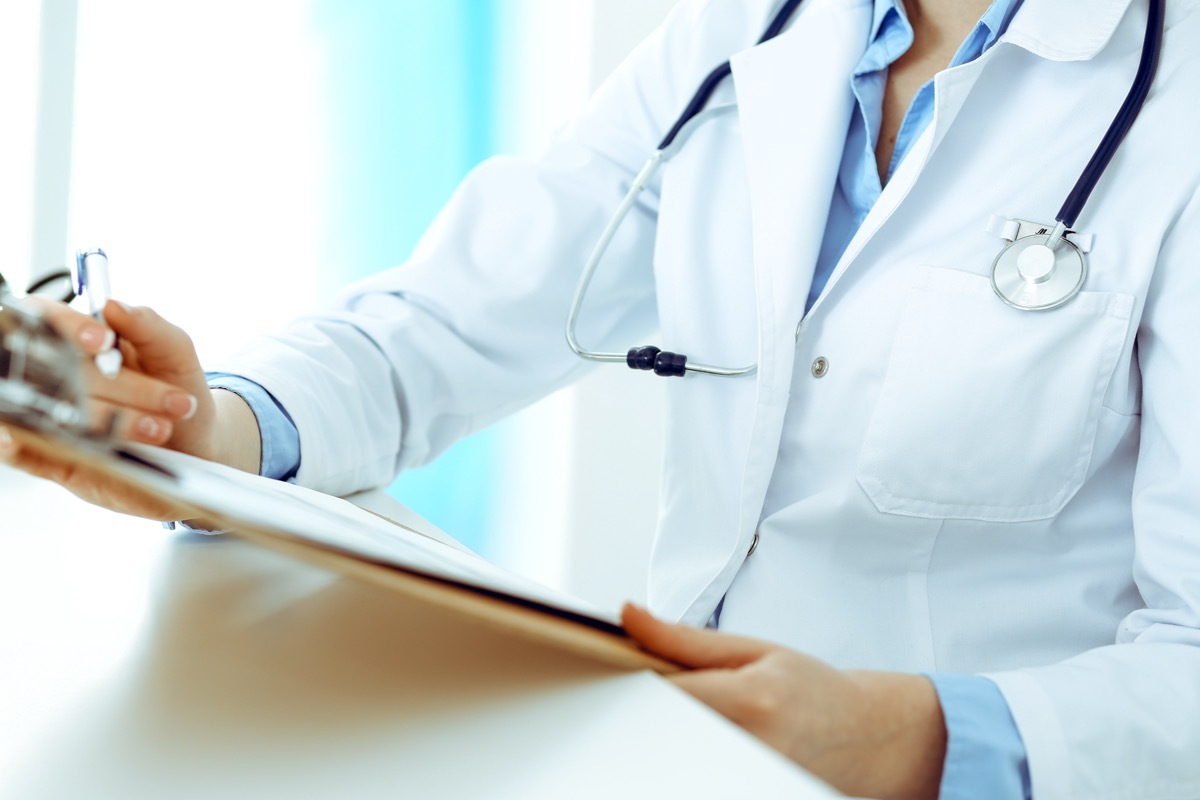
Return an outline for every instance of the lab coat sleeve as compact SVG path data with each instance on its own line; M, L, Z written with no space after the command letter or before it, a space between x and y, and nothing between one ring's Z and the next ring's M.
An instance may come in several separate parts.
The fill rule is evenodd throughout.
M1143 384L1141 434L1133 494L1135 555L1131 574L1147 606L1128 615L1119 627L1115 643L1053 665L989 675L1002 690L1027 748L1034 798L1200 798L1200 418L1197 404L1200 399L1200 262L1200 196L1195 196L1168 232L1147 297L1137 342Z
M633 178L705 73L733 52L751 44L771 4L755 0L763 14L749 14L736 3L688 0L605 82L584 111L537 159L496 158L484 163L468 176L404 265L350 287L333 310L299 319L277 335L260 338L219 368L259 383L286 408L298 427L302 456L297 482L335 495L386 483L402 468L428 462L454 441L578 378L586 367L565 344L564 322L582 265ZM584 345L622 350L636 344L656 323L652 261L656 215L656 188L651 186L621 227L593 283L577 332Z

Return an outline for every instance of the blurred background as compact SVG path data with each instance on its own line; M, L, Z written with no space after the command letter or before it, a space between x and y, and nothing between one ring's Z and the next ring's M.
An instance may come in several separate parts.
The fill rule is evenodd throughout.
M345 282L403 262L420 234L469 168L493 153L535 153L631 48L659 22L675 0L215 0L203 4L140 0L26 0L0 4L0 250L4 274L18 287L67 261L76 248L102 246L110 256L114 294L123 300L152 306L193 334L204 362L211 365L247 339L325 302ZM612 368L458 445L434 465L401 476L389 492L493 561L609 607L645 596L645 567L656 516L662 400L657 382ZM56 488L0 467L0 580L7 598L38 597L29 607L0 604L0 674L8 690L0 701L0 718L14 719L4 705L53 680L53 665L117 657L144 613L156 555L171 535L154 524L90 509ZM54 651L29 653L25 641L46 645L45 626L70 625ZM25 701L50 702L46 691Z
M494 153L534 154L636 42L658 24L674 0L308 0L220 0L198 5L145 0L45 0L5 5L0 11L5 119L2 166L4 273L18 286L65 261L76 248L101 246L109 253L116 296L153 307L192 333L205 363L212 364L257 332L277 327L296 314L325 304L340 285L404 261L421 233L470 167ZM636 433L658 429L644 411L662 405L655 385L618 375L594 379L460 444L431 467L405 473L390 490L393 495L487 557L602 602L643 596L643 562L654 520L659 454Z
M244 340L324 302L349 280L400 263L467 169L495 152L534 154L626 53L663 18L674 0L211 0L202 5L156 0L24 0L0 5L0 249L3 272L17 288L68 260L76 248L101 246L109 253L115 296L156 308L191 332L205 363L214 363ZM623 599L641 600L658 494L662 397L657 381L611 368L456 446L430 467L401 476L389 492L489 559L612 609ZM172 535L155 524L92 509L56 487L0 466L0 738L0 760L20 758L19 746L83 690L79 671L102 676L132 648L152 600L158 567Z

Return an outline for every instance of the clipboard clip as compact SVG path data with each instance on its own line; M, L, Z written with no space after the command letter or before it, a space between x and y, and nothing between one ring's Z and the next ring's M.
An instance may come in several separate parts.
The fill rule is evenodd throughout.
M80 357L74 348L34 310L25 305L13 295L0 290L0 418L27 429L81 439L95 440L97 432L89 430L84 400L85 396Z

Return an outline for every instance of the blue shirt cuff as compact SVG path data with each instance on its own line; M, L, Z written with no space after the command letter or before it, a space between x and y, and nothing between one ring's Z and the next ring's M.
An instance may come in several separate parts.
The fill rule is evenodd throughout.
M948 674L931 674L926 676L933 682L941 704L948 736L947 749L939 795L940 800L1031 800L1031 786L1026 750L1003 695L993 682L981 676Z
M299 435L294 421L275 397L259 384L244 377L228 373L208 372L206 376L210 387L234 392L249 405L258 422L262 444L262 451L259 473L266 477L287 481L295 477L299 469L301 456Z

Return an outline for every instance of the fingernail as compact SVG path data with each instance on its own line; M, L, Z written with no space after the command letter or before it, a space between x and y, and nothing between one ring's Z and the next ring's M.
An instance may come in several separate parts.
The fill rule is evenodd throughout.
M0 427L0 454L6 455L15 449L15 442L9 430L5 427Z
M162 435L165 427L163 423L153 417L145 416L138 421L136 428L138 433L144 438L148 440L158 440Z
M188 420L192 418L198 409L198 400L194 396L180 392L171 392L164 399L164 409L173 416L181 420Z
M109 301L114 303L123 310L126 314L133 314L136 309L128 304L118 300L113 299Z
M106 379L113 380L118 376L123 362L123 358L120 350L113 348L102 351L95 356L95 363L98 370Z
M88 347L103 351L109 350L115 345L116 337L114 332L110 329L95 325L87 325L79 332L79 339L82 344Z

